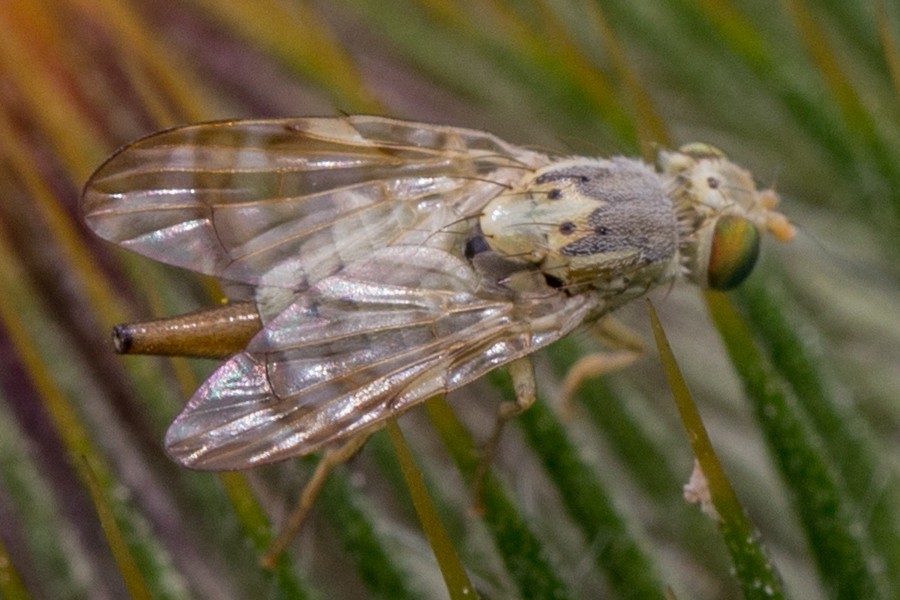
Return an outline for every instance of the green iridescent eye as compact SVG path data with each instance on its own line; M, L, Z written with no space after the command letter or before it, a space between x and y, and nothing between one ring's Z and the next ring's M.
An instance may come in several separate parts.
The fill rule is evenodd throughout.
M755 225L744 218L726 215L720 218L715 226L707 272L708 287L718 290L727 290L737 286L750 274L758 258L760 245L760 235Z

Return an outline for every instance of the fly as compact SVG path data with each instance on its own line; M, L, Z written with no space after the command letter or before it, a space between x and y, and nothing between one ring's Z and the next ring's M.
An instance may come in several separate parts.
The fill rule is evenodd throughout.
M727 289L739 284L753 268L764 231L789 241L795 229L775 208L779 198L772 190L757 190L751 176L710 145L694 144L660 154L657 169L631 158L554 157L512 145L486 132L366 116L223 122L186 126L154 134L121 149L96 171L85 188L83 204L87 223L99 236L150 258L219 278L241 299L222 308L153 322L116 326L113 339L119 352L216 357L226 359L194 395L168 430L165 445L174 461L198 469L240 469L302 455L380 426L382 422L437 394L456 389L505 364L510 367L522 408L534 398L534 376L528 355L655 287L681 277L706 288Z

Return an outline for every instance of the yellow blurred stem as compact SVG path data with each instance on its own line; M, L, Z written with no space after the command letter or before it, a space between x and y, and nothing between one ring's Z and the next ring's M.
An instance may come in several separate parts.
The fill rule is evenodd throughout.
M253 44L266 50L296 71L312 79L331 93L336 106L348 112L382 112L383 108L380 103L369 91L350 54L342 46L330 27L315 11L309 3L301 2L286 3L274 0L259 0L252 2L240 0L193 0L193 4L200 7L227 27Z
M672 140L661 114L656 109L650 92L643 84L629 60L626 52L619 40L615 29L609 25L598 3L588 2L584 5L600 34L599 39L604 45L625 85L634 111L635 120L642 157L649 162L654 162L658 146L672 147Z
M887 10L883 0L877 0L875 4L879 33L884 50L884 54L891 76L896 96L900 97L900 48L898 48L898 41L891 27L891 21Z
M71 456L85 456L98 471L98 477L108 490L112 480L110 473L99 453L93 445L89 434L69 398L57 384L52 373L53 360L40 354L38 338L33 331L29 331L23 315L35 315L34 299L40 295L32 288L22 265L16 260L14 251L8 244L7 238L0 236L0 289L5 290L0 296L0 320L10 339L25 370L43 402L44 407L55 426L58 434Z
M46 231L60 250L54 254L59 260L69 261L65 271L77 276L80 285L85 290L99 322L109 321L114 322L125 320L126 316L113 292L114 288L110 281L97 266L82 242L82 238L72 221L70 215L62 206L30 159L31 153L14 130L6 112L0 108L0 139L4 140L5 159L9 162L29 193L33 203L47 227Z
M96 130L74 102L66 82L59 76L58 72L71 72L68 64L57 65L54 61L66 56L66 48L57 48L62 42L44 47L36 47L32 29L37 25L50 27L51 31L59 28L48 25L37 15L47 8L29 0L14 0L0 4L0 70L24 97L24 106L33 111L32 118L52 144L76 182L84 182L106 153L96 142L98 138ZM58 39L69 39L62 34Z
M13 564L1 537L0 540L0 598L11 600L28 600L32 598L27 589L18 571Z
M101 485L96 476L90 462L83 456L79 472L87 483L104 532L115 560L121 573L129 593L129 597L134 600L152 600L152 595L117 523L114 512Z
M737 49L740 53L753 62L760 62L769 52L769 45L761 33L753 24L746 15L742 13L736 5L729 0L697 0L703 13L730 43L733 48Z
M797 29L806 45L807 50L824 78L835 100L841 108L849 126L867 139L875 138L875 121L866 109L846 72L842 67L835 47L829 44L827 32L821 27L807 4L801 0L788 0L787 5L793 14Z
M76 8L97 24L104 27L115 39L117 47L131 49L137 61L127 54L122 57L131 75L145 68L158 82L177 108L176 121L195 121L209 118L208 102L203 99L210 96L197 91L201 86L200 79L192 73L187 64L177 58L165 43L165 38L152 33L153 29L129 8L130 4L119 0L65 0L72 6ZM176 124L170 115L160 109L162 105L156 92L150 93L151 86L142 84L142 78L137 78L136 88L158 119L162 119L161 126L170 126Z
M541 3L544 30L540 32L530 31L528 36L526 49L533 56L547 51L548 47L561 58L561 64L566 65L575 79L595 102L601 114L608 114L626 112L624 105L607 73L603 72L581 48L577 46L571 33L565 25L561 23L554 10L545 1ZM547 38L554 40L553 46L548 46Z
M218 473L220 478L232 503L244 526L246 531L253 541L257 550L265 550L271 542L271 525L263 509L256 501L251 487L244 473L236 471Z
M400 428L395 419L390 418L387 425L408 488L420 521L437 559L448 590L453 600L477 599L479 595L470 581L453 544L442 523L427 489L424 479L406 442Z

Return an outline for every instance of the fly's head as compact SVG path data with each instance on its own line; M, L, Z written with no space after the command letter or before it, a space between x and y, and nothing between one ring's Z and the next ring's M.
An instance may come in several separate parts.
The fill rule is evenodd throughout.
M784 242L794 238L795 230L785 216L774 210L780 199L773 190L758 190L750 173L729 161L723 152L706 144L694 143L683 146L678 151L661 153L659 159L660 170L667 181L669 195L673 201L678 221L680 259L688 279L703 287L721 290L731 289L741 283L753 269L758 256L761 235L767 231Z

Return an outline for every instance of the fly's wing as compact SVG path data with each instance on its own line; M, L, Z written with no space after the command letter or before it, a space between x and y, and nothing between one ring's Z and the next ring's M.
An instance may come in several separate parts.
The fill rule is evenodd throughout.
M233 282L301 290L379 248L395 242L399 232L431 227L433 222L423 223L435 210L435 198L452 198L452 214L446 214L445 223L474 215L490 199L519 177L522 169L547 161L546 157L515 147L485 132L372 117L352 117L220 122L177 128L149 136L122 149L96 171L85 187L83 206L87 223L99 236L154 259Z
M509 361L529 353L567 333L597 308L597 295L570 296L548 287L546 292L527 297L486 293L478 275L466 262L436 247L390 246L314 285L263 329L244 352L224 363L201 387L169 429L166 440L167 451L177 462L199 469L239 469L311 452L330 442L367 429L429 397L460 386Z

